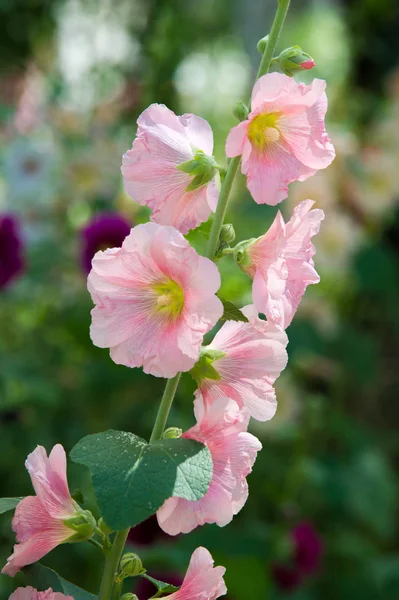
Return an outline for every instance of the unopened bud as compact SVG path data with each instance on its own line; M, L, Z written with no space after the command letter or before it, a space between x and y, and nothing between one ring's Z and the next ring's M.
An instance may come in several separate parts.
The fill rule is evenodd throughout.
M289 76L293 76L297 72L304 70L311 70L315 65L315 60L298 46L294 46L289 48L288 48L281 52L277 60L282 71Z
M236 118L240 121L244 121L248 118L249 110L247 106L244 102L240 101L239 101L235 107L233 113Z
M259 41L257 44L257 49L259 53L263 55L266 49L269 39L269 35L266 35L266 36L259 40Z
M181 428L175 427L168 427L164 432L162 437L165 439L177 439L181 437L183 432Z
M137 554L131 553L126 553L122 558L120 564L120 569L122 574L126 577L132 577L137 576L142 574L146 571L143 567L142 562L140 558Z
M130 593L126 593L121 596L120 600L139 600L136 594Z
M71 542L79 542L84 541L92 537L96 529L96 522L93 516L90 511L80 511L76 516L68 519L64 520L64 524L71 529L76 532L68 541Z
M227 244L234 242L235 238L235 232L234 228L232 224L224 224L221 229L220 235L219 238L220 242Z

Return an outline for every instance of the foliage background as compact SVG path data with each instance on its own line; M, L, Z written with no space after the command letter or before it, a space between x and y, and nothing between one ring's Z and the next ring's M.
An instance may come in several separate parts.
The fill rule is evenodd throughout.
M158 535L150 525L133 544L153 573L184 573L189 553L200 544L207 546L219 564L227 566L228 600L332 599L395 600L399 597L398 492L399 286L399 47L397 41L399 13L395 0L296 0L279 46L299 44L316 59L317 68L302 79L318 76L327 79L329 98L328 128L337 149L337 158L330 169L292 188L282 208L287 216L298 201L311 196L327 215L317 242L316 264L323 280L309 292L288 332L290 363L278 384L278 414L270 423L251 425L264 447L249 478L250 496L246 507L225 530L210 525L173 540ZM91 307L80 262L82 228L97 213L116 209L133 223L145 221L149 215L124 196L119 169L122 154L132 143L137 115L151 102L163 102L178 113L195 112L209 120L215 132L217 157L222 161L225 136L234 122L231 111L238 99L246 98L257 64L256 41L266 33L275 9L273 0L116 0L0 0L0 212L14 212L22 222L28 266L20 279L0 293L0 473L3 497L30 494L30 483L22 463L37 443L49 447L60 441L68 451L83 435L110 428L131 430L147 438L165 382L113 364L106 351L93 347L88 334ZM299 521L311 522L323 540L324 553L320 568L292 591L281 590L273 575L274 562L290 560L290 530ZM102 565L96 549L84 544L60 547L42 561L73 582L95 593ZM274 217L275 209L254 204L239 177L229 215L240 240L262 234ZM224 276L223 295L243 305L250 300L250 282L226 258L220 265ZM186 428L192 424L192 381L185 375L169 422ZM0 561L3 565L14 541L8 515L0 519ZM92 509L94 502L84 470L70 464L71 488L82 488ZM19 579L0 578L0 599L7 598ZM205 242L199 232L190 236L198 249Z

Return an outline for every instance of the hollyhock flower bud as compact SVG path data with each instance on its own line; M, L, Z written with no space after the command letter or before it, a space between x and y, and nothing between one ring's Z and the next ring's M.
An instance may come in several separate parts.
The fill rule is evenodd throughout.
M285 74L292 77L297 72L303 70L310 70L317 65L311 56L305 52L298 46L294 46L289 48L288 48L281 52L278 58L278 62L281 69Z
M231 244L235 239L235 232L234 228L232 224L224 224L221 229L221 230L219 238L220 242L227 244Z
M277 404L273 384L287 364L286 348L288 339L284 331L272 324L258 318L258 314L253 306L247 306L241 311L249 319L249 323L227 321L218 332L210 345L202 349L200 360L191 372L199 386L195 397L202 399L207 409L219 398L225 396L233 399L241 408L245 408L252 417L262 421L270 419L274 416Z
M147 205L152 211L151 220L162 225L172 225L184 234L209 219L210 213L216 209L218 198L218 191L215 179L216 165L212 157L213 147L213 135L209 124L201 118L191 114L177 116L164 105L152 104L139 116L137 136L131 149L123 156L122 171L126 192L136 201L142 205Z
M200 547L193 552L187 571L180 589L173 593L162 597L165 600L215 600L226 593L227 591L223 578L225 572L225 568L220 566L214 567L214 562L211 555L207 549Z
M66 455L62 445L56 444L48 457L46 451L42 446L38 446L28 457L25 464L31 478L36 495L23 498L16 507L12 525L19 543L14 546L14 552L8 559L6 566L2 569L2 573L13 576L23 567L39 560L57 546L65 542L78 541L92 536L92 528L86 529L89 522L88 511L82 511L72 498L69 491L66 473ZM80 524L86 526L85 531L79 529Z
M91 269L91 263L94 256L98 251L113 247L120 247L131 230L131 224L122 216L117 213L104 213L95 216L85 227L81 233L82 243L82 249L81 260L83 270L88 274Z
M23 256L23 246L19 229L19 224L16 218L12 215L0 215L0 290L4 288L12 282L23 270L25 262Z
M288 184L296 180L303 181L321 169L327 167L335 157L335 151L325 131L324 120L327 107L327 98L325 92L325 81L316 79L308 86L282 74L273 73L262 76L253 87L251 110L247 120L242 122L231 130L226 141L226 153L228 157L242 156L242 171L247 177L247 186L257 204L276 205L288 196Z
M92 262L92 269L88 278L88 289L96 306L92 311L91 339L96 346L110 349L110 354L115 363L133 367L143 367L144 371L160 377L170 378L181 372L190 370L198 359L203 337L216 323L223 313L223 305L215 294L220 286L220 277L217 267L210 260L199 255L176 229L152 223L146 223L133 228L120 249L114 248L96 254Z
M137 554L129 552L124 555L121 560L120 564L120 568L123 576L128 577L133 577L138 576L145 572L143 568L142 562L140 558Z
M28 587L19 587L10 595L9 600L74 600L72 596L67 596L59 592L55 592L50 588L44 591L39 591L29 585Z
M246 431L249 418L234 401L228 398L217 398L206 410L201 398L197 397L194 411L198 423L183 434L183 438L196 440L206 445L211 453L213 464L213 475L208 491L203 498L197 501L190 501L176 497L168 498L157 512L157 516L160 527L169 534L188 533L198 526L207 523L217 523L220 527L228 524L244 505L248 496L246 477L251 471L257 452L262 448L258 439Z
M245 103L241 101L239 101L233 111L234 115L237 119L239 122L244 121L248 118L249 110Z
M130 593L126 593L122 595L120 600L139 600L138 596L136 594Z
M181 428L175 427L168 427L164 432L162 436L163 439L177 439L181 437L183 432Z
M258 311L265 314L269 321L285 329L289 326L308 285L319 283L319 276L314 267L313 256L315 252L311 239L319 230L321 222L324 218L324 212L319 209L310 210L314 202L306 199L295 208L291 220L285 223L280 211L268 231L258 239L245 242L235 250L235 258L237 263L253 280L252 294L254 303Z

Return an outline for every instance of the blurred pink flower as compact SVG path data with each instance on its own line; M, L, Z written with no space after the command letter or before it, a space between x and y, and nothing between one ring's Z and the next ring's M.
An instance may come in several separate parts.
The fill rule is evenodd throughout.
M161 527L169 534L188 533L198 526L207 523L217 523L220 527L228 524L244 505L248 496L248 486L245 478L251 471L257 453L262 447L258 439L246 431L248 425L249 417L239 409L237 403L228 398L219 398L206 410L201 398L195 400L195 415L198 423L182 435L182 437L199 441L207 446L211 454L213 462L213 475L208 491L203 498L197 501L190 501L175 497L169 498L157 512L158 521Z
M19 587L10 595L9 600L74 600L72 596L67 596L59 592L55 592L50 588L44 591L39 591L29 585L28 587Z
M215 210L218 199L218 191L214 177L195 189L187 191L188 186L193 182L193 176L178 169L180 165L194 159L197 151L201 151L206 155L211 157L213 150L213 135L209 124L200 117L190 114L177 116L164 105L152 104L138 117L138 131L132 147L123 157L122 172L126 191L133 199L142 205L147 205L152 211L151 220L162 225L172 225L184 234L208 220L210 213Z
M293 216L286 224L279 210L269 230L264 235L254 241L249 242L243 252L238 248L236 259L241 268L253 278L253 284L252 291L254 304L259 312L264 313L269 321L285 329L289 326L308 285L318 283L320 278L314 267L313 256L315 252L311 239L319 230L321 222L324 218L324 212L319 209L310 210L314 203L311 199L300 203L294 210Z
M223 577L226 568L220 566L214 567L214 562L212 557L208 550L202 547L198 547L193 553L183 582L179 590L169 595L163 597L164 600L215 600L227 592Z
M217 267L210 260L199 255L176 229L151 222L134 227L120 248L113 248L96 254L92 262L92 269L88 278L88 289L96 306L92 311L91 339L96 346L110 349L110 354L115 363L133 367L142 367L146 373L161 377L171 378L181 371L189 371L198 359L203 337L216 323L223 313L222 303L215 295L220 286L220 277Z
M242 122L231 130L226 141L226 154L230 157L242 155L242 171L247 177L247 186L257 204L276 205L288 196L288 184L296 180L303 181L320 169L327 167L335 157L335 151L325 130L324 121L327 108L326 85L324 80L315 79L307 86L284 74L273 73L262 76L253 87L251 110L248 119Z
M14 551L1 573L13 576L24 566L36 562L60 544L76 535L76 531L67 526L64 521L79 515L79 507L70 496L66 473L66 456L62 445L56 444L48 457L46 451L42 446L38 446L28 457L25 464L30 476L36 495L23 498L17 506L12 523L13 529L16 533L18 544L14 546Z
M287 364L287 354L285 349L288 342L285 332L271 323L259 319L255 307L251 305L241 310L249 320L249 323L230 321L226 322L216 335L211 344L201 351L201 358L192 373L197 379L199 387L196 393L196 398L202 398L206 408L210 407L219 397L228 397L234 400L240 408L244 407L252 417L261 421L269 420L274 416L276 409L276 397L273 384ZM205 361L205 369L201 372L201 361Z

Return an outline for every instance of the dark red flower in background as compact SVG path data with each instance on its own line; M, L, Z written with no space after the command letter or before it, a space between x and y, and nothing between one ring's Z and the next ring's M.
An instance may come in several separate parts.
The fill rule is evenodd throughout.
M277 562L272 565L272 575L276 585L279 589L287 591L297 589L303 583L304 579L316 573L320 566L323 553L323 542L318 532L312 524L304 521L296 525L290 532L290 536L293 547L293 553L290 560L286 563L282 562Z
M17 276L21 274L24 268L25 264L23 253L23 244L20 232L20 226L16 217L12 215L0 215L0 289L4 288L12 282Z
M115 247L120 247L127 236L130 232L132 226L124 217L117 213L104 213L96 216L90 221L82 231L81 235L82 239L82 253L81 257L82 267L85 272L89 273L91 269L91 262L93 257L97 251Z

